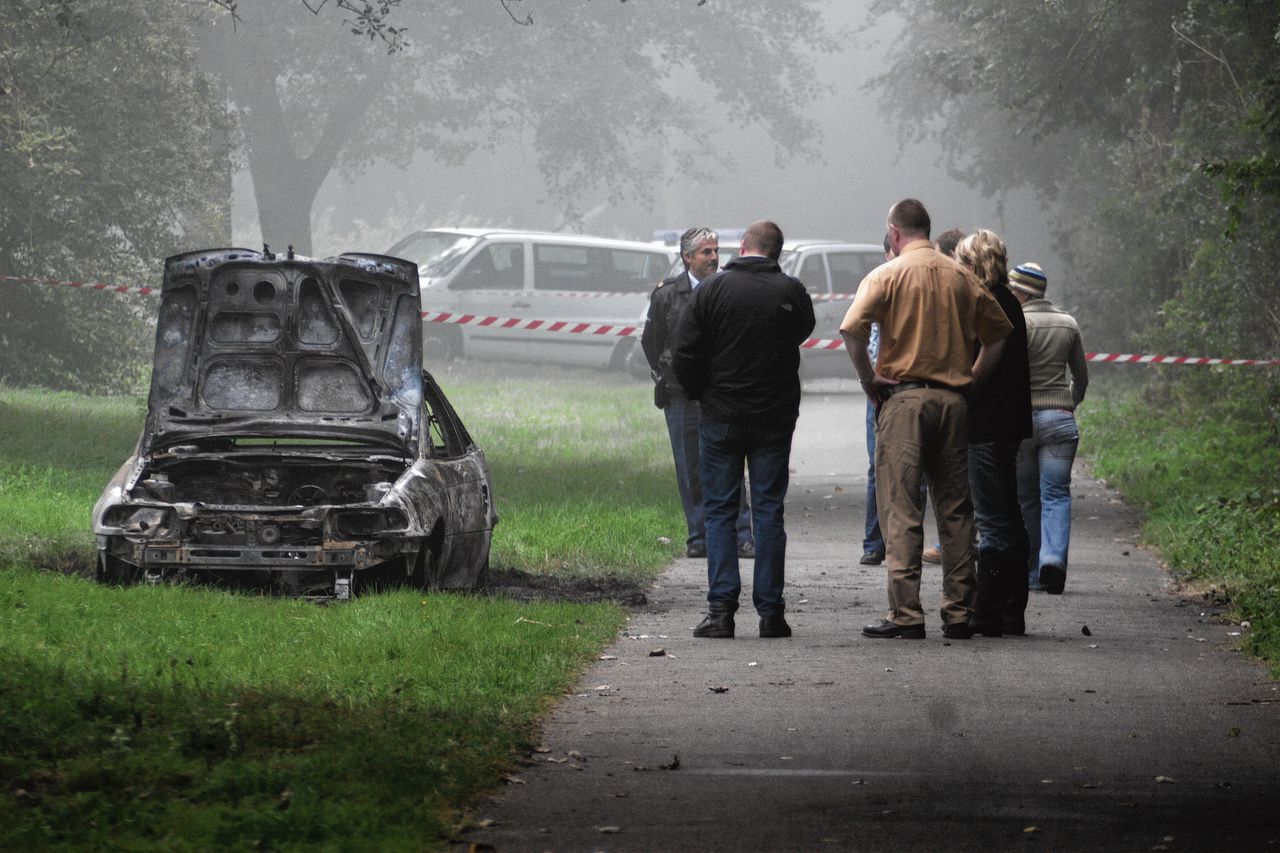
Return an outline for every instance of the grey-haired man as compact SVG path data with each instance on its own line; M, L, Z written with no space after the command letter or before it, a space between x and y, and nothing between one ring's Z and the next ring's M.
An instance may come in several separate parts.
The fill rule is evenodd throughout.
M655 405L664 411L676 469L677 482L687 526L686 555L691 558L705 558L707 554L703 490L700 476L699 427L701 416L698 401L689 400L672 370L672 339L681 314L691 300L695 287L719 269L719 246L717 233L705 227L694 227L682 233L679 247L684 267L683 272L662 282L653 290L641 343L655 383ZM750 511L745 492L736 523L738 554L744 557L754 557Z

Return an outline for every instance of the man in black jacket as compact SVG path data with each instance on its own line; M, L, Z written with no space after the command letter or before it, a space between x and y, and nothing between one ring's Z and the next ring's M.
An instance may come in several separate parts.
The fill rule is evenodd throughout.
M741 473L745 461L748 470L756 545L752 601L760 617L760 637L789 637L792 632L785 619L784 582L785 547L784 508L791 443L800 403L799 346L815 328L812 301L800 281L781 272L778 262L783 242L782 232L773 222L759 221L749 227L742 238L740 256L697 288L687 310L680 317L672 359L673 371L687 395L701 403L700 447L708 548L709 614L695 630L694 637L725 638L734 636L734 617L741 587L733 524L742 488Z
M709 228L697 227L686 230L680 240L680 251L685 271L660 283L652 293L647 317L641 337L641 345L655 382L655 405L664 411L675 464L677 482L687 526L686 555L691 558L705 558L707 553L698 439L700 411L697 401L688 399L671 369L673 335L679 319L699 284L717 271L719 266L718 235ZM739 556L754 557L749 506L744 497L735 522Z

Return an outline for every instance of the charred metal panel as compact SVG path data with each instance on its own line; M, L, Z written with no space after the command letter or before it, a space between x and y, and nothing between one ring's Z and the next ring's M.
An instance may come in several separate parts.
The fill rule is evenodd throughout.
M393 258L354 254L320 261L227 249L177 256L166 263L148 418L135 455L120 468L93 509L101 578L109 581L197 576L258 579L290 594L328 594L341 598L367 583L392 582L454 587L474 587L487 568L492 529L496 522L487 463L432 377L421 371L421 325L416 266Z

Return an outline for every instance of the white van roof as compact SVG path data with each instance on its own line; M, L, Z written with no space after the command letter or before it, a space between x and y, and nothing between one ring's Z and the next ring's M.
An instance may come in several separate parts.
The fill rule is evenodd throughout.
M562 232L549 232L526 230L495 228L458 227L437 227L422 229L414 233L445 233L476 238L536 239L543 242L582 245L587 244L603 248L642 249L653 252L663 252L662 248L649 243Z

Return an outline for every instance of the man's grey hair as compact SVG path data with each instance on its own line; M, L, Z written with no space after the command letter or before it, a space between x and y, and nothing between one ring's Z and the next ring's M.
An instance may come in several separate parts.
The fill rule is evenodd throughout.
M708 240L715 240L718 244L718 234L708 227L694 227L685 231L680 238L680 252L682 256L693 253L700 244Z

